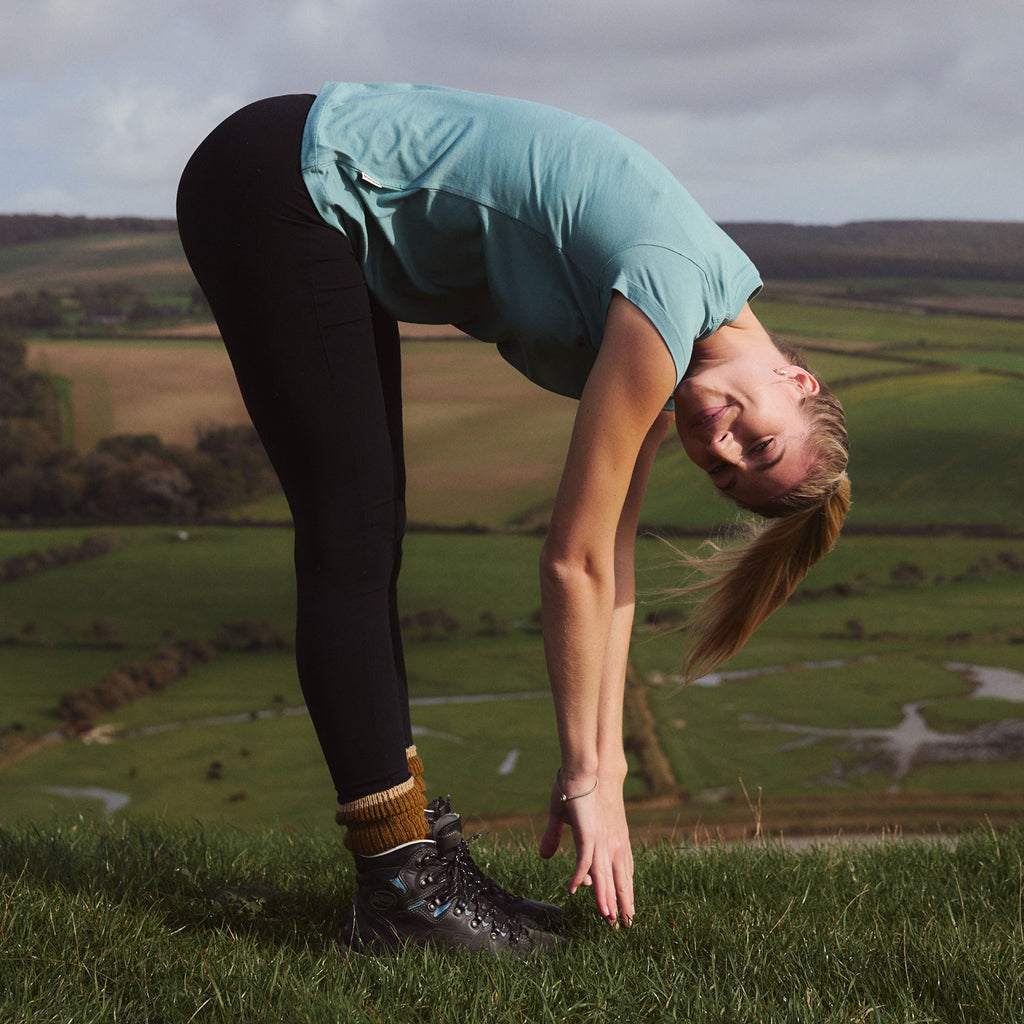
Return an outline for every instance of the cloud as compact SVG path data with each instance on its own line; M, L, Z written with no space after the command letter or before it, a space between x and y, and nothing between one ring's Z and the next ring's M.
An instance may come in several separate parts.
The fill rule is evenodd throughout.
M77 202L76 197L66 190L55 187L29 188L13 197L12 208L17 210L34 211L44 214L55 213L79 208Z
M100 87L68 112L82 137L93 143L81 149L81 163L84 170L101 174L115 182L158 183L167 179L168 168L181 166L183 154L187 155L204 135L206 127L214 125L238 107L239 97L227 95L208 97L198 105L184 102L180 91L156 86Z
M0 206L48 189L73 197L86 212L110 211L126 202L139 204L137 212L169 214L178 171L196 144L230 110L262 95L317 90L323 81L336 78L418 81L535 99L604 120L647 146L724 219L753 208L781 216L850 219L914 209L915 215L1024 217L1024 185L1006 169L1024 143L1018 100L1024 83L1018 51L1022 21L1019 0L900 0L771 0L636 0L627 8L610 0L524 0L502 5L468 0L205 0L15 0L0 12L0 91L6 152L0 154ZM972 191L959 174L987 184Z
M62 74L86 55L91 60L106 54L115 55L123 46L125 37L111 32L111 25L128 25L132 15L132 5L126 0L17 0L6 5L0 23L0 64L5 79L16 78L36 80Z

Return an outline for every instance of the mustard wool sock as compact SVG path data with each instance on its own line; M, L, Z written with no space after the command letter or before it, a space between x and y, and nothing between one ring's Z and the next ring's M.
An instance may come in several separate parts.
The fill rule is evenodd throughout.
M395 787L338 806L335 819L338 824L347 827L344 844L353 853L366 856L381 853L403 844L429 838L429 827L425 815L426 803L425 794L415 785L415 779L411 778Z
M424 766L422 759L418 755L416 746L412 745L406 749L406 753L409 772L417 789L425 795L426 791L426 785L423 778Z

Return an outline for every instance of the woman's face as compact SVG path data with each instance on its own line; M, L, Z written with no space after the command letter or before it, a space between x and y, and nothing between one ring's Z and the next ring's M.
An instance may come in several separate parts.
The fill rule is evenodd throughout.
M688 457L708 474L715 487L746 505L756 507L788 492L805 477L811 465L806 442L808 426L802 406L805 398L819 391L818 381L799 366L766 367L762 364L738 367L735 363L706 369L682 381L675 392L676 427Z

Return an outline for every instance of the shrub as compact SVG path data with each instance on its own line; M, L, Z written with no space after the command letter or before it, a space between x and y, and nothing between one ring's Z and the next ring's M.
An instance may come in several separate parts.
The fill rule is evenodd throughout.
M431 641L449 638L458 634L461 629L461 622L454 616L440 608L433 608L423 610L404 617L399 621L402 629L408 633L410 637L422 641Z
M116 540L110 536L92 536L84 538L80 545L62 544L44 551L32 551L11 556L0 564L0 582L21 579L39 572L94 557L99 557L108 553L116 546Z
M153 692L166 690L197 665L209 662L217 655L214 648L210 643L196 642L182 642L158 649L148 659L127 664L106 674L96 683L84 689L63 694L58 702L58 717L78 733L91 728L102 714L111 712Z
M918 565L904 561L898 564L890 573L890 577L893 583L902 586L913 586L924 582L926 578L924 571Z
M216 649L226 651L280 651L289 649L290 644L275 627L265 622L237 621L222 624L213 643Z

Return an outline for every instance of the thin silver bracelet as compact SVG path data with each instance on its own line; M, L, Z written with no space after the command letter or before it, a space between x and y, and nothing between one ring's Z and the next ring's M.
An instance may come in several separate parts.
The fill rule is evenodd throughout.
M598 789L599 779L596 778L594 786L590 789L584 792L569 797L564 791L560 779L560 767L556 772L556 786L560 795L561 802L564 803L582 798L593 793Z

